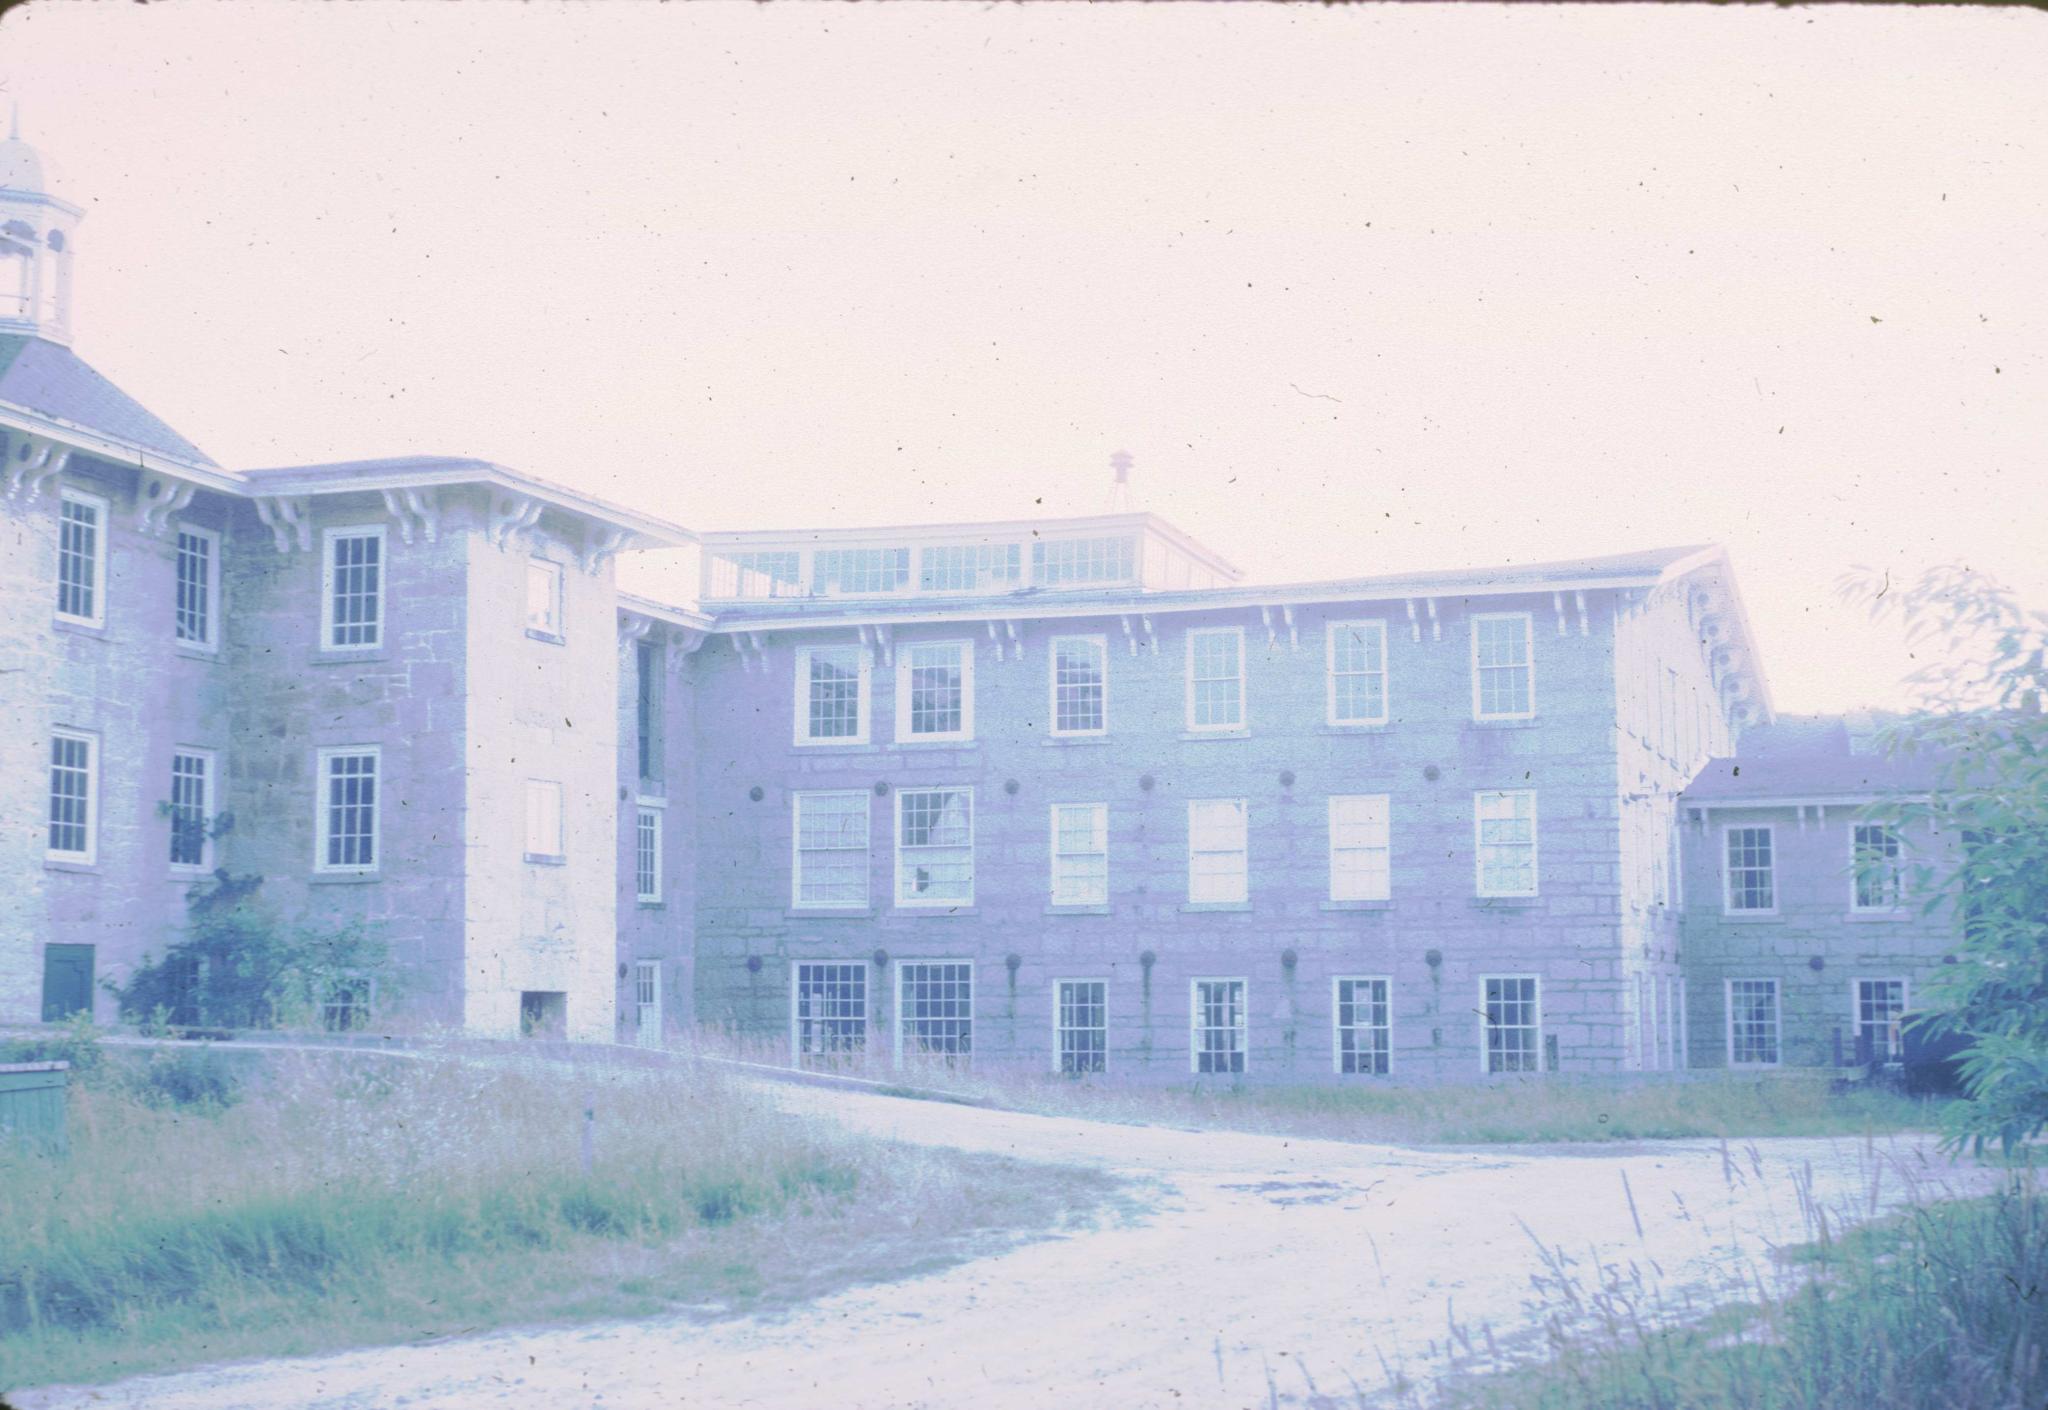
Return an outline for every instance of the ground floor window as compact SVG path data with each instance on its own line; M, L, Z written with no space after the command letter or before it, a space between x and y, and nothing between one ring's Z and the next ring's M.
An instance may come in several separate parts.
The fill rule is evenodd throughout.
M968 962L910 962L899 967L898 1033L899 1059L941 1061L949 1065L965 1065L972 1053L972 965Z
M1198 979L1191 982L1191 1069L1198 1073L1242 1073L1246 1070L1247 1026L1245 981L1238 979Z
M1736 1066L1775 1066L1780 1059L1779 1010L1778 982L1773 979L1732 979L1727 982L1728 1033L1729 1063Z
M1098 980L1062 980L1057 983L1055 999L1055 1046L1058 1072L1070 1075L1101 1073L1106 1070L1106 982Z
M374 1004L374 979L367 976L344 976L334 980L327 986L322 1004L321 1017L323 1029L332 1032L347 1032L365 1029L369 1026Z
M1855 999L1856 1036L1860 1040L1867 1039L1870 1061L1891 1065L1902 1060L1901 1028L1906 1010L1906 985L1904 979L1859 979L1854 981Z
M41 1020L46 1023L63 1021L78 1013L92 1014L94 992L95 947L91 945L50 943L45 946Z
M1336 1071L1348 1075L1384 1075L1389 1071L1390 1051L1389 980L1382 978L1339 978L1334 981L1334 1011Z
M797 963L793 993L794 1045L798 1067L831 1068L859 1065L865 1056L868 1024L867 967L865 962Z
M634 991L635 1041L640 1046L657 1047L661 1045L663 1029L661 967L659 960L638 960L634 967Z
M520 1002L520 1029L522 1037L557 1040L564 1040L567 1036L567 994L563 991L522 991Z
M1484 1030L1483 1069L1490 1073L1540 1071L1540 1037L1539 982L1535 976L1487 976L1480 981Z

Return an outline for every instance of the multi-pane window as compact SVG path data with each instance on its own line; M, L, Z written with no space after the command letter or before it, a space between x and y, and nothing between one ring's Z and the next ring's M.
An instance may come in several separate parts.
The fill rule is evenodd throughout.
M1190 1066L1194 1073L1244 1073L1246 1066L1247 1031L1246 986L1243 979L1196 979L1191 982Z
M174 632L177 642L206 649L217 645L217 606L219 575L219 537L212 531L181 526L177 533L175 565Z
M1187 725L1194 730L1240 729L1245 725L1243 631L1234 627L1190 630L1187 634Z
M1478 719L1527 718L1534 714L1532 671L1532 617L1529 613L1477 614L1471 619L1474 713Z
M380 844L379 809L379 752L373 747L320 750L318 756L319 800L316 843L316 871L372 871L378 865Z
M1871 1061L1886 1064L1897 1063L1903 1058L1902 1027L1906 1010L1906 982L1902 979L1859 979L1854 981L1855 1031L1859 1040L1867 1041Z
M974 897L974 863L972 793L967 789L905 790L897 793L898 834L896 904L908 906L972 905Z
M892 593L899 590L907 583L909 575L909 548L859 548L855 549L818 550L813 557L813 588L818 593L856 594Z
M638 773L643 784L662 786L665 772L664 706L666 653L662 643L642 640L635 643L635 682L636 734Z
M525 852L527 857L554 860L564 856L563 822L563 787L560 782L548 780L527 780L525 788Z
M1536 793L1532 790L1484 790L1474 794L1477 894L1482 897L1510 897L1535 896L1538 891L1536 811Z
M53 732L50 757L46 847L49 858L88 863L94 860L96 849L97 771L97 740L89 734L61 730Z
M1228 800L1192 800L1188 805L1189 847L1189 899L1191 903L1243 903L1248 897L1247 805L1244 799Z
M1334 982L1335 1070L1340 1074L1361 1075L1385 1075L1389 1072L1391 1041L1389 982L1386 978L1338 977Z
M1729 1063L1736 1066L1776 1066L1780 1059L1778 982L1774 979L1732 979L1727 981Z
M867 965L863 962L800 962L795 965L792 1004L796 1065L806 1068L827 1068L858 1065L864 1056L867 1039Z
M636 899L643 903L659 903L663 897L662 855L663 813L659 808L643 805L636 808L635 837L635 883Z
M1016 585L1021 577L1021 551L1017 544L994 544L990 545L935 545L921 548L919 558L919 587L921 591L936 592L1006 590Z
M800 575L800 556L794 551L765 551L711 555L709 562L707 595L714 598L763 598L789 596L796 592Z
M1728 827L1725 837L1725 909L1730 912L1772 912L1775 908L1773 831L1770 826Z
M1129 581L1135 574L1135 540L1127 535L1118 537L1039 541L1032 544L1034 582L1040 586L1053 587L1074 584Z
M1100 1074L1106 1070L1107 1034L1106 982L1099 980L1060 980L1055 987L1055 1044L1056 1070L1065 1075Z
M637 960L633 970L633 994L636 1042L641 1046L657 1047L661 1045L663 1033L662 1010L661 962L657 960Z
M829 743L866 743L868 735L870 675L867 652L859 644L799 647L796 655L796 742L800 744Z
M1099 735L1106 731L1106 639L1099 637L1057 637L1052 640L1052 733L1056 735Z
M1054 905L1106 905L1108 901L1108 856L1107 805L1102 803L1053 805L1051 809L1051 900Z
M1491 1073L1540 1071L1541 1058L1539 995L1538 978L1531 976L1488 976L1481 979L1481 990L1484 1043L1481 1053L1485 1071Z
M369 1026L374 1008L375 980L372 976L339 976L329 981L322 995L321 1018L323 1030L333 1032L359 1031Z
M1337 901L1386 900L1390 897L1389 799L1387 795L1339 795L1328 798L1330 877L1330 899Z
M968 740L973 734L972 688L973 645L967 642L911 643L898 647L897 730L899 739Z
M1852 826L1853 908L1859 911L1889 911L1898 909L1902 902L1904 885L1901 839L1896 829L1888 825L1859 823Z
M898 1011L899 1058L913 1061L931 1060L964 1066L972 1051L973 997L972 965L968 962L907 962L899 966Z
M560 639L563 634L563 569L561 564L547 559L533 558L528 561L527 576L526 626L528 631L551 639Z
M1327 721L1333 725L1385 723L1388 718L1385 623L1379 621L1332 622L1327 629Z
M169 863L172 867L206 869L212 865L211 827L214 785L212 755L206 752L181 750L172 753L168 804L169 836Z
M381 527L327 530L323 538L323 649L369 649L382 645L385 533Z
M61 493L58 546L56 615L61 619L87 625L101 625L104 619L105 533L107 506L103 499L67 489Z
M869 893L869 795L864 791L798 793L793 796L795 845L792 905L798 909L866 907Z

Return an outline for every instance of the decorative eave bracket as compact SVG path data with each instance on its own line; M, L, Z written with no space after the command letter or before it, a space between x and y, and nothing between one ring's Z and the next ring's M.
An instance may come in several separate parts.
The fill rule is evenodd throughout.
M514 536L527 532L538 522L544 506L539 501L526 495L508 494L492 496L486 537L493 545L501 550L507 549Z
M6 497L30 502L40 496L46 486L64 470L72 453L70 447L61 445L44 437L30 436L24 438L9 463Z
M138 500L136 523L137 532L147 537L160 537L171 518L189 506L199 487L191 482L175 482L161 476L150 475L145 478Z
M585 572L593 577L599 575L607 564L623 547L630 535L630 530L613 526L599 531L588 541L581 558L581 564Z
M433 543L438 539L439 509L437 496L432 488L387 489L381 492L387 510L398 524L402 541L408 545L413 543L417 532L426 542Z
M859 640L867 649L871 666L877 662L887 665L893 665L893 648L890 625L886 624L858 625Z
M302 552L312 548L312 533L307 499L303 497L279 496L260 496L255 498L254 502L260 521L272 532L278 553L290 553L295 545Z

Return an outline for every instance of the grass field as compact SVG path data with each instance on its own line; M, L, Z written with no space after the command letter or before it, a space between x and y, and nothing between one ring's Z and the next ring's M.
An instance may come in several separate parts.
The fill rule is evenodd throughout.
M745 1309L926 1270L1102 1210L1115 1187L1103 1176L887 1143L784 1117L747 1089L712 1076L630 1069L568 1070L547 1064L288 1056L241 1092L159 1071L148 1081L91 1079L74 1090L67 1155L0 1154L0 1388L110 1378L204 1361L413 1341L509 1324ZM586 1104L593 1114L589 1168L582 1154Z
M950 1072L940 1069L904 1080L1019 1110L1111 1121L1221 1129L1389 1144L1578 1143L1656 1139L1858 1135L1935 1128L1941 1105L1873 1087L1835 1094L1827 1075L1784 1072L1762 1077L1705 1073L1680 1082L1667 1078L1628 1080L1535 1077L1477 1084L1409 1087L1363 1082L1346 1085L1136 1085L1059 1079L1038 1072Z

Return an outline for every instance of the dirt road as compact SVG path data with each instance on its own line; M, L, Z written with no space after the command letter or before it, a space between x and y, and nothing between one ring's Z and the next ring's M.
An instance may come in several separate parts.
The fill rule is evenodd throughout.
M1807 1238L1801 1193L1845 1222L1884 1211L1908 1195L1909 1182L1961 1192L1983 1177L1951 1168L1923 1141L1770 1140L1725 1149L1712 1142L1664 1142L1621 1148L1421 1150L1104 1124L859 1094L775 1087L780 1103L905 1140L1120 1171L1146 1182L1147 1213L910 1280L844 1291L779 1315L704 1324L671 1319L494 1334L429 1345L204 1369L92 1389L19 1393L18 1410L370 1410L472 1407L971 1407L975 1410L1371 1405L1396 1373L1426 1382L1445 1369L1444 1348L1529 1347L1541 1322L1529 1306L1550 1245L1588 1285L1641 1272L1696 1307L1774 1280L1769 1249Z

